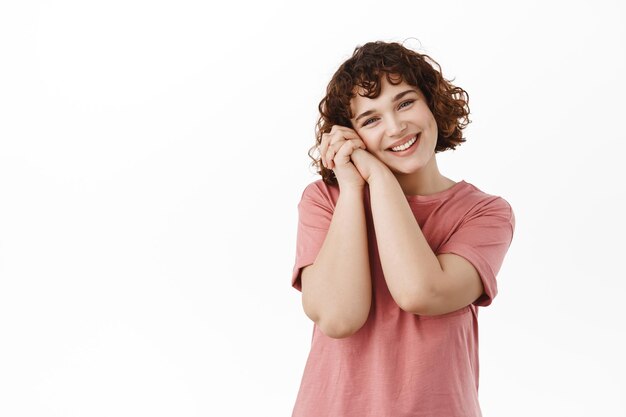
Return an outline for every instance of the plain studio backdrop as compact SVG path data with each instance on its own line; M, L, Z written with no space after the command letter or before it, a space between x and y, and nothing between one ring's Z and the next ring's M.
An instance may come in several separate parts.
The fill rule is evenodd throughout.
M480 399L484 416L626 416L626 375L624 200L626 32L623 1L426 2L320 1L233 2L116 0L104 2L58 1L4 1L0 11L0 416L289 416L292 410L309 350L313 325L302 310L300 293L289 285L296 249L297 205L305 186L316 179L306 152L313 143L318 103L332 74L357 46L372 40L399 41L436 59L445 77L469 92L472 122L465 131L467 142L454 151L437 155L441 172L456 181L464 179L488 193L503 196L514 208L517 222L514 239L498 277L499 293L491 306L480 309Z

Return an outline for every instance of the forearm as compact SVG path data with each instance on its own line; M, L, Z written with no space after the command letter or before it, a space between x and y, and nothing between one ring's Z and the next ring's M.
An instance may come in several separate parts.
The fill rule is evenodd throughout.
M384 172L369 183L372 214L381 264L388 287L393 298L400 307L406 310L414 310L416 306L422 305L434 292L434 286L435 280L442 272L441 266L436 256L430 247L418 224L401 187L391 172Z
M314 264L303 270L302 279L303 306L307 315L318 324L324 333L333 337L344 337L358 330L367 320L371 304L371 280L367 240L367 233L363 200L363 188L341 190L326 237Z

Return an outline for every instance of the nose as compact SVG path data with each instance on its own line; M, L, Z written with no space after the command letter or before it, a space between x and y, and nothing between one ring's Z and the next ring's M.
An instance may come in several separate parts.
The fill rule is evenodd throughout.
M391 137L401 136L405 132L406 128L406 123L400 119L397 115L393 115L388 117L387 130L387 135Z

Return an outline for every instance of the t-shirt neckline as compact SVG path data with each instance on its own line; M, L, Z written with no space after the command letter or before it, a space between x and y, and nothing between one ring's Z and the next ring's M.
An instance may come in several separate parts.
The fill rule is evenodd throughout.
M436 201L444 199L449 197L456 193L458 190L462 188L468 184L465 180L462 179L450 187L442 191L433 194L425 195L405 195L409 202L425 202Z

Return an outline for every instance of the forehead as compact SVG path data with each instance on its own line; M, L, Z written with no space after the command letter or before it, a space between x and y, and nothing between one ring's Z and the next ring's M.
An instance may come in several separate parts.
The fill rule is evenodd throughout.
M359 86L355 87L353 91L354 96L350 101L350 106L354 115L360 110L376 104L391 101L394 96L399 93L408 90L413 89L420 93L419 88L412 86L403 80L398 84L392 84L388 81L386 76L383 75L380 80L381 86L380 95L375 98L364 97L366 90ZM397 79L392 78L395 83Z

